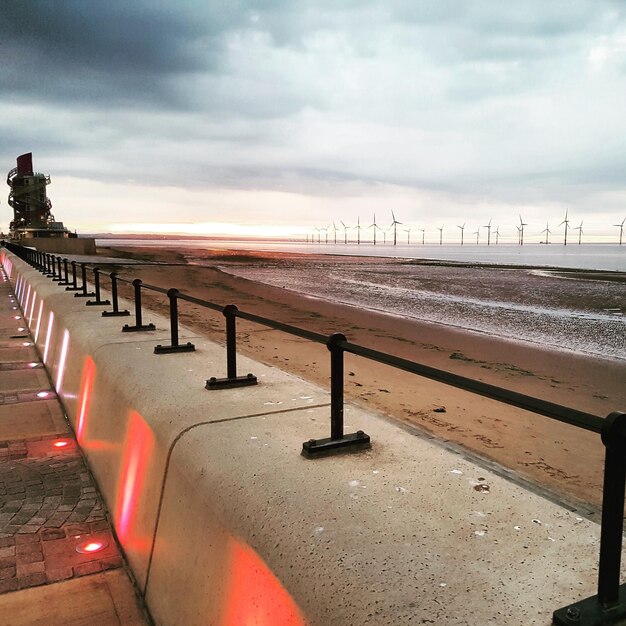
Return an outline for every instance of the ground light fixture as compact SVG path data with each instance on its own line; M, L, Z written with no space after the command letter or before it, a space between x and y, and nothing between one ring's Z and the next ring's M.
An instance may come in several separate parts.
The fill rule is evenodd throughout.
M102 551L108 546L107 542L103 540L91 540L86 541L82 542L75 547L76 552L83 554L90 554ZM79 536L75 538L79 538Z
M31 368L35 368L39 366L39 363L35 362L32 362L27 365Z
M45 398L49 396L51 392L47 391L41 391L36 394L36 396L39 398Z
M60 440L53 443L53 445L54 447L61 448L68 446L70 442L66 440Z

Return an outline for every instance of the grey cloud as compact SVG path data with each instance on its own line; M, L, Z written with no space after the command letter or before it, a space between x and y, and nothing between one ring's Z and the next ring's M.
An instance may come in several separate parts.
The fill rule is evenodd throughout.
M139 3L117 2L94 3L10 1L3 3L0 24L0 53L4 61L0 70L4 96L27 97L40 101L47 100L101 103L142 101L159 96L173 104L178 100L167 88L167 78L182 72L204 69L212 62L211 54L199 55L192 44L201 37L206 37L206 24L191 15L176 11L168 12Z

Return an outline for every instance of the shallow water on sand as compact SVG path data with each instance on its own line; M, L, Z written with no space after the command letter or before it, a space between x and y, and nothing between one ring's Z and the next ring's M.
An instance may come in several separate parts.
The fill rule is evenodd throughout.
M573 351L626 360L626 283L576 278L564 278L550 272L527 269L456 267L419 264L409 261L382 261L367 259L343 263L336 258L332 260L260 259L245 264L227 263L220 267L230 273L274 286L286 288L309 295L389 313L453 326L474 331Z

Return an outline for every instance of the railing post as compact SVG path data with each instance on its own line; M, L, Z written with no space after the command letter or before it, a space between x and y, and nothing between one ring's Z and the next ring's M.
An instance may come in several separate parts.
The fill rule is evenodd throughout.
M236 347L236 317L238 310L236 306L231 304L224 307L223 312L226 322L226 345L227 367L227 378L220 378L212 377L206 381L206 389L212 390L254 385L258 383L256 376L250 373L245 376L237 376L237 369L236 360L237 356Z
M598 591L596 595L555 611L553 615L553 623L558 626L590 626L626 623L626 584L620 584L621 559L626 480L626 413L613 412L605 420L601 432L602 441L605 446L605 460L598 581Z
M172 288L168 290L167 294L170 304L170 316L171 338L171 345L157 345L154 349L154 354L162 354L180 352L186 352L195 351L195 345L189 342L183 345L179 345L178 328L178 313L177 304L179 290Z
M344 434L344 349L343 344L348 340L342 333L335 333L328 338L327 347L330 352L331 368L331 436L320 440L311 439L303 443L302 455L308 458L313 458L330 455L338 452L353 451L371 448L371 441L369 436L361 430L347 435Z
M61 279L58 284L62 286L70 285L69 278L68 264L68 260L69 259L65 258L62 260L64 273L65 274L64 278Z
M106 305L111 304L109 300L101 300L100 283L100 272L99 268L95 267L93 269L94 278L95 300L86 302L86 305L90 306L101 305Z
M142 321L141 292L141 287L142 281L138 278L131 281L134 288L135 314L135 325L131 326L127 324L123 326L122 331L125 332L150 331L156 330L155 325L151 323L144 325Z
M53 256L52 259L52 274L51 279L55 282L62 279L58 278L57 277L57 257Z
M46 263L46 276L48 277L52 277L53 275L53 270L52 257L49 253L45 253Z
M75 297L91 297L96 295L92 292L88 292L88 286L86 272L86 263L80 263L81 267L81 282L82 280L81 292L75 294Z
M111 283L112 297L113 307L112 311L102 311L102 317L125 316L129 316L130 312L127 310L119 310L118 294L117 279L117 272L110 272Z
M74 260L71 261L72 273L72 281L71 286L66 287L66 291L77 291L81 289L77 286L76 262L75 260Z

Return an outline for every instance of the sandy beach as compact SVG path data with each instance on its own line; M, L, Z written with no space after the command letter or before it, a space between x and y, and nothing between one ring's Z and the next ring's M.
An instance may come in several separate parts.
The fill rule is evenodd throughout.
M119 266L120 274L167 288L175 286L182 292L223 305L234 303L242 310L322 333L343 332L352 342L605 417L610 411L626 409L626 362L550 349L429 322L395 316L299 294L293 290L265 285L221 271L217 266L230 262L245 264L282 253L226 252L222 250L186 250L182 247L175 252L152 246L128 249L100 249L102 256L124 255L162 262L167 265ZM422 434L427 434L500 467L567 504L578 507L582 514L594 515L600 503L604 452L599 436L373 362L346 355L346 395L349 401L387 415ZM238 348L243 353L327 387L329 378L329 359L326 347L240 320L238 324ZM192 304L180 303L180 322L220 342L224 340L224 320L221 314ZM161 294L144 292L144 306L166 314L169 306ZM370 433L376 445L386 445ZM207 371L207 377L224 373ZM342 256L341 263L355 262Z

